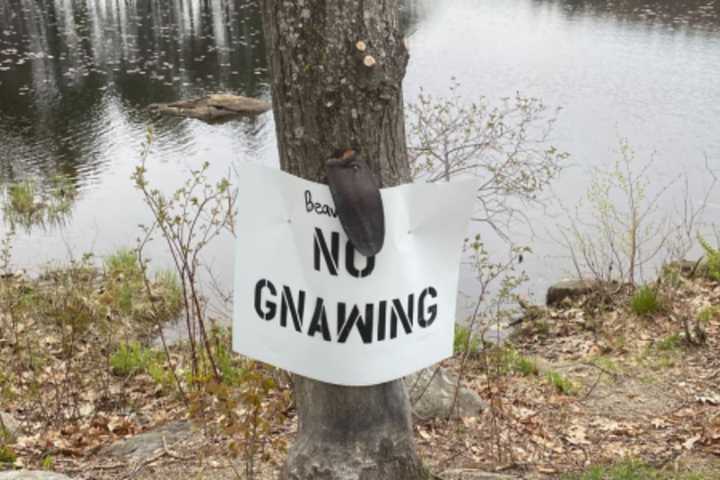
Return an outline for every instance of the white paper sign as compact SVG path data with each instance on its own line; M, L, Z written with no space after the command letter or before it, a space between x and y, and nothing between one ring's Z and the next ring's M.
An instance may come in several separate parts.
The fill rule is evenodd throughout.
M382 190L386 230L384 247L376 257L366 258L353 250L335 214L329 187L298 178L278 170L247 163L239 167L239 188L234 303L233 348L239 353L307 377L329 383L355 386L377 384L400 378L448 357L453 354L453 338L460 256L477 185L475 181L435 184L412 184Z

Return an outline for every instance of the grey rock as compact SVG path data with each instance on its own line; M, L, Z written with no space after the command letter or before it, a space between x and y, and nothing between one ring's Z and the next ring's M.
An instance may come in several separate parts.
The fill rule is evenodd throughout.
M414 412L422 418L430 418L447 417L453 404L457 382L457 377L440 366L421 371L405 378L405 382ZM487 408L487 404L480 398L478 394L465 387L461 386L458 394L457 405L454 414L461 417L475 417Z
M70 477L61 474L45 471L40 471L21 470L17 471L0 472L0 480L71 480Z
M102 454L118 458L123 458L131 462L135 462L142 461L150 457L166 445L169 447L176 442L183 440L190 436L192 432L191 423L186 421L176 421L167 424L155 430L150 431L116 442L102 450Z
M567 299L572 300L588 294L595 290L598 286L597 282L589 280L569 280L559 282L553 285L547 290L546 299L546 306L555 306Z
M0 440L4 437L9 437L10 440L14 441L21 432L21 428L20 424L11 414L4 412L0 412Z

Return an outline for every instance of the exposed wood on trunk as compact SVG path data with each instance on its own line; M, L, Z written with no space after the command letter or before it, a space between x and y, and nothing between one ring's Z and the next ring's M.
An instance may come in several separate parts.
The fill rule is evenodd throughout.
M365 158L381 186L404 183L409 177L403 111L402 83L408 58L399 25L399 2L395 0L263 0L263 20L272 74L272 94L281 166L285 171L315 181L325 182L325 162L338 149L354 148ZM296 376L294 385L299 421L299 431L282 475L283 480L416 480L427 477L415 450L408 397L401 380L370 387L344 387L327 384Z

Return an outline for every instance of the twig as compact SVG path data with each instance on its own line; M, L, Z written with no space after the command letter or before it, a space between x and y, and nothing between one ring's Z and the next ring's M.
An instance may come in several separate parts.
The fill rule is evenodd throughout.
M163 435L162 438L163 449L166 454L171 457L174 458L181 460L187 460L187 458L181 456L173 452L168 448L165 435Z
M579 401L579 403L582 403L589 398L589 397L593 392L598 384L599 384L600 380L602 377L603 373L601 372L597 377L595 381L586 394Z

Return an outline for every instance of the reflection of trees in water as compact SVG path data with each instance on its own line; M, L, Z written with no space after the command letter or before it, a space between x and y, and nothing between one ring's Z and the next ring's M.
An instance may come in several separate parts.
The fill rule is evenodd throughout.
M720 28L720 1L714 0L533 0L535 5L540 6L550 4L560 8L569 16L602 16L611 18L618 21L629 22L651 26L658 24L675 27L679 29L700 29L716 31Z
M175 98L185 84L200 81L216 86L238 89L249 95L257 94L259 86L256 69L264 70L265 62L258 7L254 0L220 0L209 2L197 0L62 0L0 0L0 26L7 34L2 36L3 58L13 60L10 70L18 83L39 85L52 78L55 87L79 85L92 73L100 73L122 88L126 80L135 77L168 87L164 91L168 98ZM145 94L128 87L128 93L138 99L144 98ZM217 79L226 74L227 85L220 85ZM2 75L3 83L10 80L8 75Z
M128 122L143 123L148 119L143 110L148 103L175 100L207 91L231 91L252 96L262 95L266 69L257 0L42 0L0 0L0 139L0 176L7 180L33 175L50 176L60 174L75 177L96 170L101 143L111 128L110 114L129 115Z
M64 225L70 218L77 195L77 189L72 179L61 176L54 176L43 179L45 181L25 180L8 184L1 191L3 221L12 230L22 228L29 232L33 227L41 227L45 228Z

